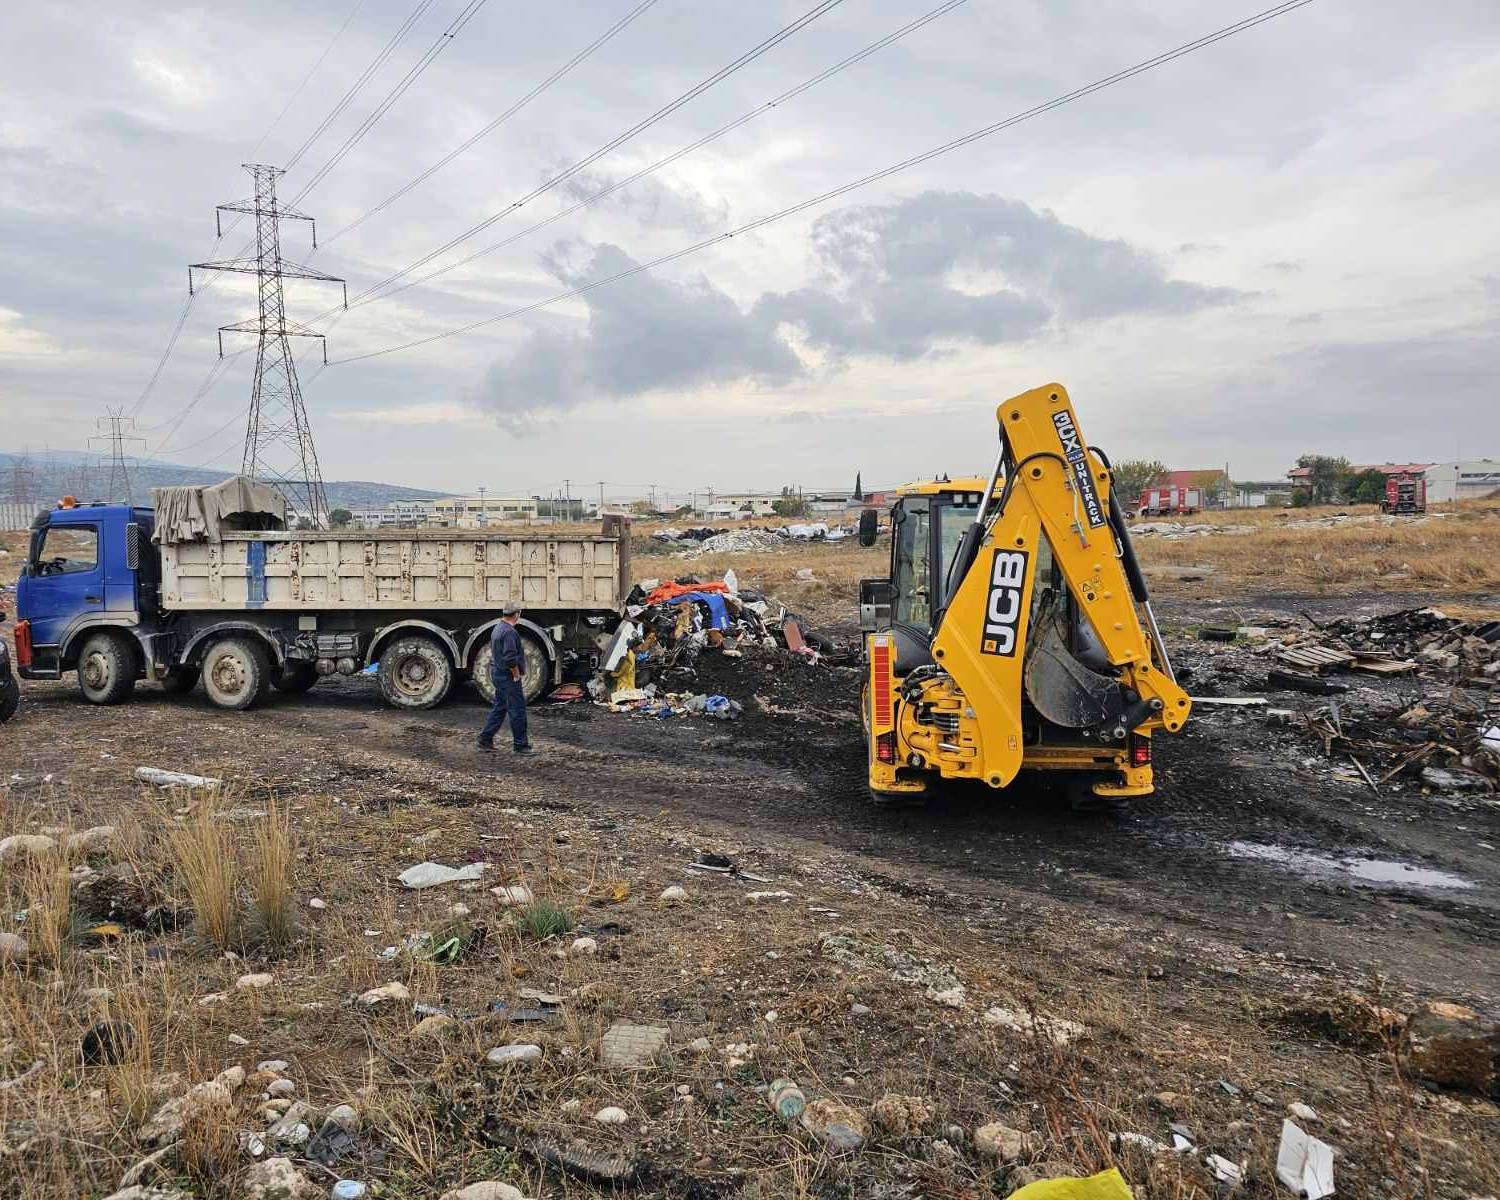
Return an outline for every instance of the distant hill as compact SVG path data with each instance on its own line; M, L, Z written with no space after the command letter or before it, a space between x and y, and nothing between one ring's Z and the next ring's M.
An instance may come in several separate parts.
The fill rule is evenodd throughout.
M32 453L0 452L0 501L20 501L46 508L63 495L71 495L83 502L113 498L104 495L109 483L108 459L101 463L98 455L72 451L49 451ZM234 468L208 470L152 460L131 460L129 468L133 504L149 504L151 487L214 484L234 473ZM379 508L393 501L447 496L452 493L370 481L325 481L330 508Z

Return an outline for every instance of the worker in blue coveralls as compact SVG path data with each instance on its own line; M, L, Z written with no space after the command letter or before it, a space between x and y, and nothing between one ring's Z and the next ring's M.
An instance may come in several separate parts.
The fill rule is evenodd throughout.
M526 702L522 680L525 660L520 636L516 628L520 614L520 606L512 601L505 604L502 610L502 620L495 626L491 640L492 661L490 669L495 692L493 705L485 725L479 735L477 744L480 751L491 753L494 749L494 737L509 716L515 753L529 755L536 753L528 741L528 724Z

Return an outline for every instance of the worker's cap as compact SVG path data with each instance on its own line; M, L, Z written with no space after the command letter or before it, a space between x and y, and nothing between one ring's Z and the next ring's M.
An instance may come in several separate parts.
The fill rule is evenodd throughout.
M516 601L507 601L502 608L502 616L508 616L519 615L521 611L521 606Z

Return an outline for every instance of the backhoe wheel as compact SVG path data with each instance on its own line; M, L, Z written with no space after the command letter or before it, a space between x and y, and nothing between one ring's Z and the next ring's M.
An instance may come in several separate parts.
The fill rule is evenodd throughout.
M446 697L452 685L454 673L445 649L433 639L422 636L411 636L399 639L385 647L380 655L378 679L382 694L388 703L397 708L420 710L434 707Z
M1077 814L1090 816L1121 817L1129 811L1130 801L1128 797L1100 796L1093 791L1094 775L1070 775L1063 784L1063 790L1068 799L1071 811Z
M520 637L525 661L522 678L523 693L528 704L538 702L551 688L550 662L545 651L534 636L521 631ZM493 703L495 692L491 671L492 660L491 645L487 637L473 659L471 672L476 688L487 703Z
M172 670L164 677L160 681L163 688L168 694L176 696L183 696L191 693L198 683L200 678L200 669L196 667L180 667Z
M319 680L314 663L301 661L288 661L274 677L271 685L283 693L296 694L307 693Z
M86 700L95 705L117 705L128 699L134 690L138 666L135 648L122 634L111 632L99 632L88 637L81 648L78 659L77 672L81 692Z
M273 665L267 648L260 641L239 637L218 640L208 650L202 663L202 680L206 694L217 707L233 710L244 710L263 702L269 693L273 672Z

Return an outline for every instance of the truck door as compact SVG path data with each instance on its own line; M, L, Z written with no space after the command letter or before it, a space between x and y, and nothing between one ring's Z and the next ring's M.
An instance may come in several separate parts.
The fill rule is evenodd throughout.
M57 668L57 649L66 630L78 617L105 609L105 593L99 525L91 522L52 524L36 530L20 596L20 615L29 620L37 667L44 670Z

